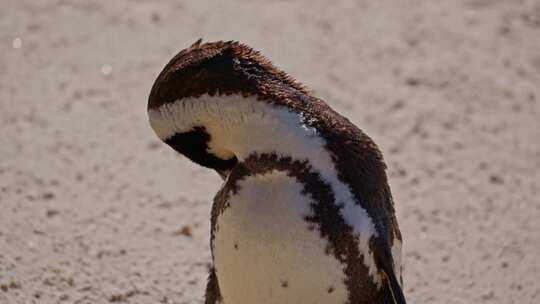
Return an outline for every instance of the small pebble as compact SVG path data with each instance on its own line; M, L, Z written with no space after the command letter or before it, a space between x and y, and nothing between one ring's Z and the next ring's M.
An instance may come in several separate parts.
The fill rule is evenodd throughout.
M15 49L20 49L22 46L22 42L21 38L17 37L13 39L12 43L12 47Z
M104 75L110 75L112 72L112 66L109 64L105 64L103 65L102 65L101 69L101 73Z
M190 225L184 225L183 227L173 233L175 235L183 235L188 237L192 237L192 229Z

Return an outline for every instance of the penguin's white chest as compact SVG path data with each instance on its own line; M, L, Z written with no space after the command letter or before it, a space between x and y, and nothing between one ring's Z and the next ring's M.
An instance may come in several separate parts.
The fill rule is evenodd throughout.
M219 287L224 304L256 303L261 304L306 303L346 303L348 294L345 283L344 266L328 250L328 241L322 237L316 224L311 223L305 218L314 215L311 206L313 199L303 192L303 185L294 178L289 176L285 172L273 171L263 175L249 176L238 182L238 193L229 193L228 205L217 218L212 246L214 261Z

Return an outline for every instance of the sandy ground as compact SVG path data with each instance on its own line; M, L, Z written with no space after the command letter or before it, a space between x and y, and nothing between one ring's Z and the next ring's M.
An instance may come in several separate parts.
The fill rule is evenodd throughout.
M540 1L491 1L487 0L433 1L238 1L228 5L207 1L0 1L0 247L0 303L201 303L209 258L209 213L211 200L221 181L215 173L196 167L159 142L147 123L146 102L151 85L165 63L178 51L202 36L206 40L233 39L243 41L258 49L365 130L381 146L387 162L401 227L404 235L405 290L410 303L540 303Z

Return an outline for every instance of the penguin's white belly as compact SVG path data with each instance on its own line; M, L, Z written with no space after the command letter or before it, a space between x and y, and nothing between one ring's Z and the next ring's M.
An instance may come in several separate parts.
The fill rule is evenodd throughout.
M263 175L249 176L238 182L238 193L229 192L229 205L217 218L212 245L215 269L222 298L224 304L248 304L325 303L346 303L348 294L345 282L344 266L327 250L328 240L321 237L317 224L306 221L306 217L314 214L311 208L312 198L308 195L302 193L303 185L294 178L289 176L285 172L274 171Z

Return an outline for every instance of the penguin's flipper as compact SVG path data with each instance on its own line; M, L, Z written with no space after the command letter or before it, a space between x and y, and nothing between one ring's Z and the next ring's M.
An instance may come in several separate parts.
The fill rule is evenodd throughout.
M388 273L382 269L381 274L383 283L382 292L382 299L381 304L406 304L406 302L401 286L398 281L393 271Z

